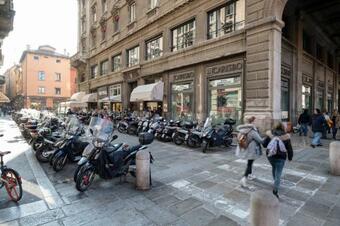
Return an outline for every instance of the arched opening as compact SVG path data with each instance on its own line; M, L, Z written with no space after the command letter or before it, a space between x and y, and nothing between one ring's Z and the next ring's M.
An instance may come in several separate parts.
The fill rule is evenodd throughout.
M281 101L282 119L295 122L303 109L308 109L312 113L313 109L318 108L326 111L331 114L334 109L338 109L340 105L338 101L339 91L339 81L340 17L340 1L336 0L330 0L326 1L320 0L288 0L284 7L282 18L285 24L282 30L281 72ZM283 2L278 0L276 2ZM282 7L281 5L276 7Z

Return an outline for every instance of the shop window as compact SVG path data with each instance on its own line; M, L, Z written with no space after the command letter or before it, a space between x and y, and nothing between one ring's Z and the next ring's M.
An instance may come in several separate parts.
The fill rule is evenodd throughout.
M40 81L44 81L45 79L45 72L43 71L39 71L38 74L38 80Z
M136 19L136 3L134 2L132 3L128 6L129 23L131 23L135 21Z
M233 77L231 78L226 78L222 79L212 80L209 83L208 103L209 109L209 116L211 116L214 124L219 124L223 123L226 118L230 118L235 119L237 123L241 123L242 113L242 108L241 101L242 103L241 81L241 77Z
M193 105L194 101L193 96L193 83L191 82L189 83L178 84L174 84L172 85L171 94L171 98L172 106L171 104L172 117L173 119L192 120L193 118Z
M282 121L288 121L289 119L289 114L290 98L290 94L289 87L290 89L289 80L287 79L282 79L281 82L281 117Z
M303 48L307 53L312 54L312 47L311 38L304 30L303 33Z
M330 53L328 53L327 56L327 63L328 67L332 68L333 70L334 64L334 58L332 54Z
M176 51L187 47L192 46L195 41L195 33L196 29L195 20L192 20L188 22L179 26L172 30L172 51Z
M320 88L319 88L316 94L316 108L317 108L321 110L325 109L324 108L324 97L323 97L324 95L324 91L320 90Z
M235 21L236 15L236 2L232 1L208 13L208 39L215 38L227 33L229 33L235 30L236 30L236 25Z
M117 85L113 85L109 87L109 96L114 96L112 97L119 96L121 95L121 85L119 84Z
M55 88L55 95L61 95L61 88Z
M115 72L120 70L121 68L121 54L118 55L114 56L113 56L111 60L112 62L112 71Z
M127 50L127 66L129 67L134 66L138 64L139 64L139 46L135 47L131 49Z
M98 72L98 66L97 65L93 65L92 67L91 65L91 79L95 78L96 76L97 78Z
M328 93L327 96L327 109L329 113L332 113L333 111L333 93Z
M302 107L303 109L307 109L311 111L312 109L312 102L311 87L307 85L302 85Z
M158 37L153 39L146 42L146 60L149 60L154 59L158 57L162 56L163 52L163 37L161 36Z
M106 61L102 61L100 65L100 75L104 75L108 74L109 64L108 60L104 60Z

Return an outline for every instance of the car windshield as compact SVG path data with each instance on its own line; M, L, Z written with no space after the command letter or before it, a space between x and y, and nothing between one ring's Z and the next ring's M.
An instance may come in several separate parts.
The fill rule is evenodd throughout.
M82 125L81 124L79 120L76 116L71 116L68 121L66 129L67 133L67 134L74 135L76 134L78 130L80 130Z
M89 126L93 132L93 136L97 139L101 139L99 140L105 141L109 139L113 132L113 128L114 128L112 121L111 121L107 119L103 119L99 117L92 117Z

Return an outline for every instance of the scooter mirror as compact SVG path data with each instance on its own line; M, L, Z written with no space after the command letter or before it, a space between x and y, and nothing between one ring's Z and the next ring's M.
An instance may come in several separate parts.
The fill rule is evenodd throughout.
M112 140L114 140L118 138L117 134L116 136L115 134L112 138Z
M90 128L89 130L92 135L93 135L93 130Z

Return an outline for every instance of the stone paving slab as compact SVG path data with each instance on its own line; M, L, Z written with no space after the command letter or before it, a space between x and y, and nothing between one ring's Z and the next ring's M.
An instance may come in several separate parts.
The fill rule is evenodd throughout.
M36 174L37 182L46 175L44 184L52 185L53 189L42 192L40 196L43 200L44 206L39 209L39 204L33 208L36 212L31 212L21 205L26 215L19 216L16 209L12 217L2 218L0 209L0 217L6 225L104 225L230 225L249 225L248 219L249 213L249 200L252 192L263 189L271 192L272 186L271 167L265 157L256 160L254 166L254 172L257 178L249 183L251 187L247 189L240 187L239 183L246 166L246 161L235 158L234 149L216 149L205 154L199 149L190 149L185 146L177 146L170 143L163 143L156 141L148 148L156 159L152 167L153 188L149 191L136 191L133 177L127 177L127 183L119 183L119 179L108 180L96 179L90 189L84 193L79 193L75 188L73 180L74 164L68 164L62 172L55 173L48 164L40 164L44 172L37 170L40 174ZM340 178L329 175L328 154L327 146L330 141L324 141L325 147L314 149L305 146L296 148L294 161L287 163L284 171L280 193L281 212L280 217L281 225L339 225L340 187ZM119 134L117 142L128 141L133 145L138 142L136 137ZM50 197L58 199L59 205L48 205ZM36 163L32 159L31 167L37 168ZM304 144L308 143L308 139L302 138ZM295 144L299 137L292 137ZM20 139L20 133L15 136Z

